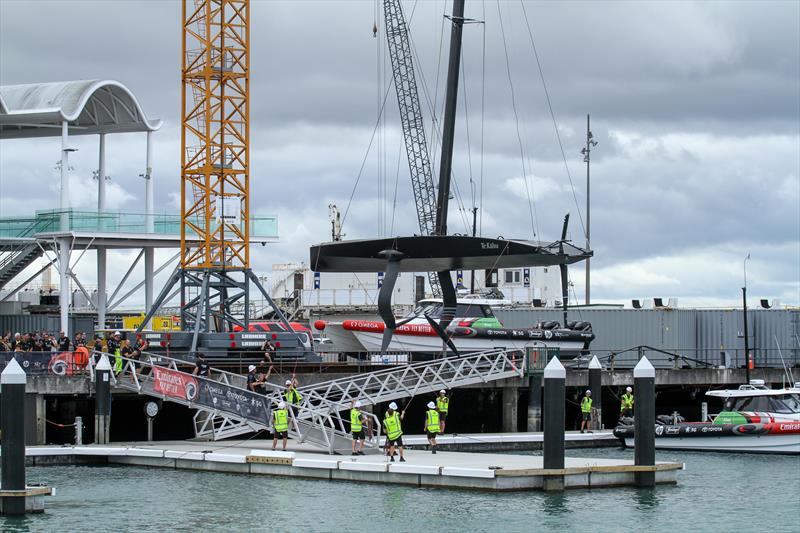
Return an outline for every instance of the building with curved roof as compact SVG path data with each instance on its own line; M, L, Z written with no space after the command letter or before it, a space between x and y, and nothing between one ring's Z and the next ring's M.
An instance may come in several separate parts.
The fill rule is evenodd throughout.
M62 136L62 126L66 121L70 135L138 132L151 132L159 129L162 123L157 119L148 119L134 94L124 84L111 80L79 80L72 81L0 86L0 139L55 136Z

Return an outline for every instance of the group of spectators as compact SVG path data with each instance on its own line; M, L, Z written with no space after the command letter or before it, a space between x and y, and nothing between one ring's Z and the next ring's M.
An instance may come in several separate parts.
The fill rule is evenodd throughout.
M43 331L37 331L28 333L16 333L6 332L0 340L0 351L9 352L64 352L71 351L80 346L93 346L93 342L89 341L85 332L78 332L72 340L62 330L58 335Z

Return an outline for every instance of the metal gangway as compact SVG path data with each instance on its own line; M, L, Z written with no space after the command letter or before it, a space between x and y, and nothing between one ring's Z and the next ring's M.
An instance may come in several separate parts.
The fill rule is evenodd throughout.
M112 387L130 391L183 405L196 410L193 419L196 438L218 440L263 430L271 429L272 411L280 401L278 393L260 394L246 389L246 376L211 368L210 377L200 377L184 370L192 364L187 361L145 352L137 359L119 356L122 362L122 371L111 373ZM331 453L349 453L352 440L344 419L337 413L329 417L318 411L310 412L303 406L294 406L290 411L289 436L300 442L306 442L326 449ZM367 426L376 430L369 436L364 448L376 452L379 448L380 425L378 418L370 413L364 413L372 422ZM114 355L95 351L90 359L90 379L95 380L94 367L102 354L109 357L113 368ZM280 386L270 383L264 384L277 392Z
M393 368L360 374L298 388L302 398L298 405L297 420L302 421L310 419L313 427L319 428L322 421L330 422L350 440L346 432L346 421L342 414L347 413L355 401L360 401L365 406L372 406L389 401L405 398L413 399L416 395L515 377L522 377L524 373L524 357L521 351L492 350L455 357L448 357L398 366ZM277 401L280 391L271 394L273 401Z
M373 406L385 402L443 390L522 376L525 368L523 354L518 351L492 350L455 357L445 357L347 377L298 388L302 398L290 411L290 436L300 442L307 442L325 448L331 453L349 452L352 443L349 431L349 410L357 399L364 406ZM180 370L188 362L146 352L139 360L123 358L123 370L114 379L114 386L179 403L197 409L194 419L196 436L215 440L269 428L272 410L282 400L285 389L271 382L265 384L271 391L263 395L246 390L244 376L211 368L211 378L201 378ZM188 394L165 394L159 376L164 368L170 372L168 379L179 381L187 376L195 380L200 390L228 388L223 394L242 397L237 402L211 401L198 393L189 399ZM365 450L379 451L380 421L375 414L364 411L370 423ZM246 401L256 407L254 411L243 408L241 404Z

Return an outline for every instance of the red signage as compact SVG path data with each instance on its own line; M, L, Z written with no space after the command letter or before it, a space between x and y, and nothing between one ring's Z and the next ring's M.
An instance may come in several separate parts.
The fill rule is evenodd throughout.
M196 397L198 390L198 385L196 380L191 376L181 372L154 366L153 369L154 387L154 391L169 397L192 401Z

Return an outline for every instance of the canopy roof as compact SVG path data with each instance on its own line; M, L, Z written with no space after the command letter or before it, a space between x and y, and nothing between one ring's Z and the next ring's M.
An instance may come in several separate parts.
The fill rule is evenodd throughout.
M81 80L62 82L0 86L0 139L32 137L61 136L62 121L69 122L69 135L77 135L108 133L144 132L157 130L162 125L159 119L148 119L133 93L121 83L111 80Z

